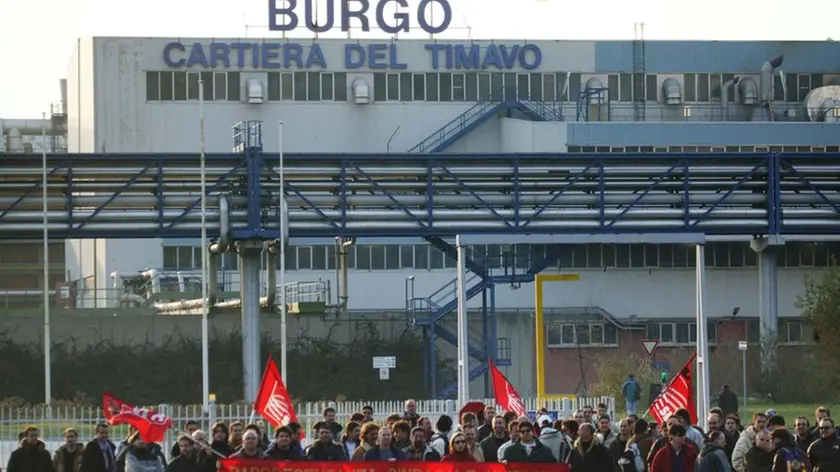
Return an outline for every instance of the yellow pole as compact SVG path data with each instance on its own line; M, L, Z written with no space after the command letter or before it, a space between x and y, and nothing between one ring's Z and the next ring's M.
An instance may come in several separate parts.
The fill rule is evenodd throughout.
M536 384L538 405L542 405L542 402L545 396L545 341L544 324L543 301L543 285L544 275L535 275L535 341L536 351L535 355L536 371Z

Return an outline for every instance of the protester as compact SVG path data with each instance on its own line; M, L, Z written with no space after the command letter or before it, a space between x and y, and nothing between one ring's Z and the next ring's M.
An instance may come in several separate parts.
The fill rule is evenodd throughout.
M78 433L74 428L69 428L64 431L65 444L60 447L56 452L53 458L53 467L56 472L79 472L81 468L81 462L83 451L83 447L78 441Z

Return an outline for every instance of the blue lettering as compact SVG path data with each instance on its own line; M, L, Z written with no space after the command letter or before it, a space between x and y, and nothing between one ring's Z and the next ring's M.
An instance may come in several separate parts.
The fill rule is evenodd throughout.
M209 63L212 68L218 67L220 61L224 68L230 68L230 60L229 56L230 52L230 45L223 43L211 43L210 48L211 48L210 59Z
M277 3L283 0L268 0L269 10L269 31L291 31L297 28L298 24L298 17L294 12L297 2L296 0L287 0L288 4L287 8L278 8ZM288 18L289 22L283 21L281 25L277 23L278 14Z
M191 48L189 58L187 62L187 67L191 67L196 64L201 66L205 68L209 68L209 63L203 48L200 43L195 43Z
M323 70L327 68L326 61L322 51L321 46L317 44L313 44L309 51L305 64L305 68L309 69L314 65L320 66Z
M251 53L252 64L254 68L260 68L260 63L261 49L259 44L254 43L250 45L251 47Z
M357 18L360 22L362 31L366 32L370 31L369 23L365 13L369 8L368 0L343 0L342 5L342 31L346 32L350 30L350 18ZM350 1L357 1L361 4L361 8L356 11L350 11Z
M516 61L520 47L516 45L512 47L510 53L505 45L500 45L499 48L503 62L506 69L512 69L516 65Z
M421 29L430 35L439 34L446 30L449 26L452 20L452 9L447 0L421 0L418 6L418 12L417 19ZM431 26L426 20L426 7L433 2L439 3L443 10L443 19L440 25L436 27Z
M451 70L453 67L453 49L452 45L446 45L445 48L445 68Z
M165 45L163 52L163 56L164 60L168 67L173 68L180 68L185 64L185 60L182 58L174 61L171 57L173 50L184 53L185 49L184 45L178 42L172 42Z
M540 66L542 58L541 51L538 46L531 44L526 44L520 49L519 58L519 62L521 67L527 70L535 70ZM528 61L528 52L532 53L532 60Z
M405 32L409 32L410 29L409 24L410 24L408 14L404 13L396 12L394 16L394 20L398 20L396 25L392 26L386 23L384 16L384 10L386 5L391 2L396 2L400 6L404 8L408 7L406 0L383 0L378 3L376 10L376 22L380 29L386 33L393 34L397 33L401 31Z
M245 67L245 55L246 51L251 45L247 43L232 43L229 47L233 50L235 50L237 63L237 67L241 69Z
M318 33L326 32L332 29L334 22L334 13L333 2L327 2L326 9L326 13L327 17L326 22L322 25L318 25L317 21L318 19L313 12L313 4L315 0L305 0L305 23L307 28L311 31Z
M370 8L370 0L330 0L326 2L326 21L320 25L314 13L313 3L321 0L304 0L304 25L312 32L321 33L330 31L335 25L335 3L340 3L341 13L341 31L350 31L352 18L357 19L363 32L370 32L370 21L366 14ZM451 25L453 12L450 0L420 0L416 13L416 18L419 28L432 35L444 32ZM268 0L269 31L292 31L297 28L300 22L299 16L295 11L300 2L296 0L289 0L281 5L277 4L284 0ZM378 28L386 33L409 32L411 27L411 20L408 14L397 11L394 15L395 24L387 24L385 17L385 9L388 3L394 3L405 8L408 4L407 0L376 0L375 19ZM436 26L430 24L432 3L439 5L443 13L442 18Z
M432 69L436 70L440 67L439 60L439 53L444 50L445 50L445 46L440 44L429 44L425 45L425 49L431 52L432 58Z
M282 65L280 61L279 62L281 45L277 43L264 43L262 46L262 58L261 62L264 69L280 69Z
M358 69L364 67L366 56L366 52L364 47L359 44L345 44L345 69Z
M293 60L297 68L302 68L303 66L302 56L303 52L303 48L300 44L288 43L284 45L284 68L290 68Z
M487 69L493 66L500 70L503 69L503 65L501 61L497 47L495 44L489 45L485 54L484 59L482 63L482 69Z
M397 49L397 45L392 43L389 49L389 59L390 57L389 68L392 69L407 69L407 64L399 62L398 57Z
M477 45L472 45L468 48L462 45L456 45L454 49L455 57L455 69L465 69L476 70L480 68L480 47Z
M387 49L387 44L372 44L368 46L369 66L370 69L387 69L387 63L378 61L386 59L387 53L385 52Z

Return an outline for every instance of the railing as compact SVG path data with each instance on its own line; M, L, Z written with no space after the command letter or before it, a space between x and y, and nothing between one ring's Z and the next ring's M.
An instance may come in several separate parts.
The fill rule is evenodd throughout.
M478 102L451 121L446 124L413 147L406 152L418 152L423 153L428 152L436 146L462 131L467 126L475 120L480 118L492 109L500 105L496 102Z
M57 408L36 407L32 408L0 408L0 464L6 465L10 454L18 447L18 436L27 425L37 426L48 451L52 453L63 444L63 431L73 426L79 433L79 440L85 442L91 439L96 424L104 421L101 408ZM208 414L202 414L202 406L180 406L160 405L156 408L173 419L173 428L168 433L163 445L167 454L187 419L199 421L201 430L208 431L214 422L221 421L227 423L238 420L248 421L253 406L247 404L234 405L212 405ZM353 413L360 412L363 405L373 406L375 421L382 423L389 414L404 412L404 401L380 401L368 402L356 401L352 402L312 402L295 404L295 409L298 420L309 437L315 423L321 420L323 411L327 406L335 408L337 421L344 425ZM610 416L615 416L615 401L613 397L550 398L538 403L537 398L523 398L526 408L531 412L543 407L563 418L569 418L574 411L586 405L595 406L600 403L606 403ZM418 400L416 413L430 418L433 422L441 415L457 415L456 403L451 400ZM115 441L121 440L129 433L126 425L112 427L111 438ZM493 399L482 399L487 404L495 403Z

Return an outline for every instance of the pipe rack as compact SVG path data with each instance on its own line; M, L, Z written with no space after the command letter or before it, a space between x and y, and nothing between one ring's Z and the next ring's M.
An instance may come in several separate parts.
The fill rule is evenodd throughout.
M823 234L840 232L840 155L823 153L609 154L458 154L414 155L391 154L285 154L285 189L291 237L404 236L452 236L457 234L702 232L710 235ZM200 230L199 156L191 154L57 154L47 156L49 232L57 238L109 238L198 237ZM227 206L231 232L248 231L254 221L248 210L250 199L259 199L264 237L277 236L280 208L277 192L277 155L264 154L259 171L260 192L251 191L247 172L254 172L241 153L207 154L209 237L220 237L220 206ZM0 239L39 238L42 232L41 157L16 154L0 155Z

